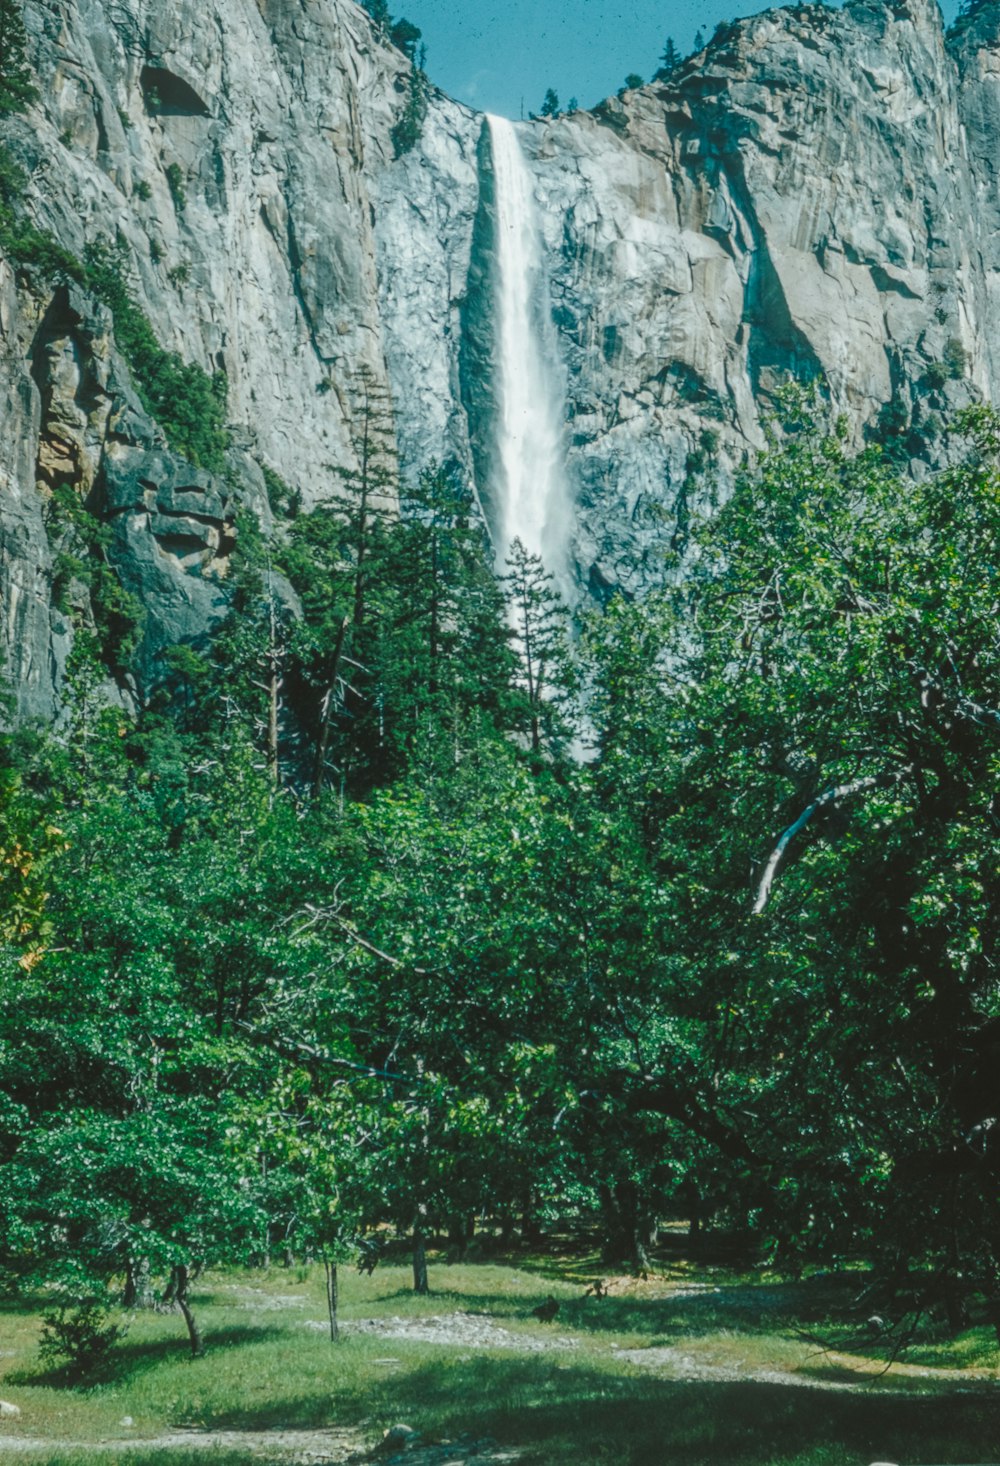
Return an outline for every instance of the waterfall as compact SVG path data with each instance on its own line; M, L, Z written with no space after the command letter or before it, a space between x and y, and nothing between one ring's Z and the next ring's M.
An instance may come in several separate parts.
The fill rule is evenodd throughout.
M494 529L497 557L501 567L512 541L518 537L529 551L539 556L565 595L571 588L568 550L571 516L565 468L565 382L558 356L543 267L543 250L531 178L512 122L492 115L487 118L490 133L495 192L496 436L491 488L496 520Z

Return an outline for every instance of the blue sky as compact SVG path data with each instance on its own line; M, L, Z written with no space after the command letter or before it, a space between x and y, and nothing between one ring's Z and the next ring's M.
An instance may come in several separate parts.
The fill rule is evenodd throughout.
M767 7L759 0L596 0L461 0L389 0L393 15L404 15L423 30L428 53L427 68L432 80L453 96L481 110L492 111L517 118L521 112L538 111L547 87L554 87L564 105L574 96L582 106L591 106L620 87L629 71L648 79L656 68L666 37L671 34L682 54L690 50L698 27L708 36L719 21L750 14ZM959 0L943 0L946 19L954 18Z

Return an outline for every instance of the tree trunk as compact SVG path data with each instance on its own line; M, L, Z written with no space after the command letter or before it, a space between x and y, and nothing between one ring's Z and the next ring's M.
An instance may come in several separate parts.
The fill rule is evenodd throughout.
M332 657L328 690L323 699L320 729L315 758L312 797L317 801L322 793L333 718L339 670L348 623L346 616L341 620Z
M184 1264L179 1264L173 1269L172 1278L173 1296L184 1318L188 1333L192 1358L200 1357L204 1352L204 1344L201 1333L188 1300L188 1290L190 1279L188 1267Z
M412 1258L413 1276L413 1291L418 1294L427 1294L429 1290L425 1243L423 1231L415 1227L413 1235L413 1254Z
M475 1216L471 1213L464 1214L453 1214L449 1220L448 1235L448 1243L450 1251L458 1261L464 1261L468 1252L468 1248L475 1236Z
M338 1306L339 1298L338 1271L336 1263L324 1257L324 1263L326 1286L326 1292L331 1342L339 1342Z
M126 1276L122 1302L125 1309L148 1309L153 1307L154 1300L149 1259L143 1257L135 1258L129 1256L126 1261Z
M606 1263L626 1263L637 1272L644 1275L652 1269L648 1249L654 1243L655 1221L641 1204L639 1189L633 1181L617 1181L613 1187L605 1183L599 1187L600 1202L604 1216L605 1236L601 1259Z
M522 1204L522 1214L520 1231L522 1240L526 1245L534 1247L542 1245L543 1239L543 1232L534 1215L534 1203L532 1195L529 1191L524 1196Z

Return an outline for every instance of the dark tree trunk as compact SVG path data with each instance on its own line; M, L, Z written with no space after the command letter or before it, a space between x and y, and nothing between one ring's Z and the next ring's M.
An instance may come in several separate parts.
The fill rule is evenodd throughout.
M641 1203L638 1187L631 1181L618 1181L613 1187L605 1183L600 1186L599 1195L604 1218L605 1235L601 1259L606 1263L625 1263L639 1273L646 1274L652 1268L648 1250L653 1244L655 1237L655 1220Z
M418 1227L413 1234L413 1253L412 1257L413 1277L413 1291L418 1294L427 1294L429 1290L425 1243L423 1232Z
M344 617L339 625L334 649L331 657L329 686L322 703L321 720L314 765L313 788L313 798L317 800L321 796L325 775L327 758L335 708L337 685L348 622L348 618Z
M950 1336L955 1337L969 1326L969 1315L965 1290L961 1281L953 1275L948 1275L943 1279L942 1300Z
M521 1234L522 1241L529 1246L540 1246L543 1241L543 1232L535 1217L533 1198L528 1192L524 1197L522 1205Z
M204 1342L188 1299L188 1291L190 1280L189 1268L184 1264L178 1264L173 1270L172 1280L173 1296L184 1318L188 1333L192 1358L200 1357L204 1352Z
M338 1342L339 1338L338 1308L339 1298L338 1270L336 1263L324 1257L324 1263L326 1286L326 1292L331 1342Z
M475 1216L471 1213L453 1215L449 1221L448 1234L448 1244L452 1255L460 1261L465 1259L469 1245L475 1237Z
M122 1301L126 1309L148 1309L153 1307L154 1303L150 1264L148 1258L137 1258L129 1257L126 1262L126 1275Z

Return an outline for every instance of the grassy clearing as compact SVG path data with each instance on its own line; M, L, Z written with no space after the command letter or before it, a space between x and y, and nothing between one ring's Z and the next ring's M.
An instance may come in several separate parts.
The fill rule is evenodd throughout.
M460 1311L490 1320L523 1341L523 1347L483 1349L348 1332L337 1347L310 1324L325 1318L320 1269L209 1275L195 1295L210 1352L197 1362L186 1358L182 1322L175 1315L135 1314L109 1380L87 1387L71 1384L37 1358L40 1306L6 1305L0 1313L0 1395L20 1405L21 1418L0 1424L0 1459L72 1466L95 1460L187 1466L193 1455L142 1449L141 1441L178 1427L237 1430L356 1428L373 1444L393 1422L405 1421L432 1438L487 1435L524 1448L529 1466L587 1463L644 1466L861 1466L870 1461L979 1463L1000 1460L1000 1396L995 1345L983 1330L971 1330L953 1344L926 1340L875 1386L858 1377L879 1367L865 1352L824 1355L795 1335L796 1326L820 1331L852 1286L849 1279L749 1282L717 1271L680 1268L644 1283L617 1279L612 1296L599 1301L580 1297L595 1265L538 1260L433 1268L431 1297L413 1297L406 1268L382 1265L370 1280L344 1270L342 1322L363 1318L418 1320ZM134 1451L97 1456L58 1449L57 1443L120 1439L136 1439ZM53 1454L5 1455L3 1432L52 1440ZM562 1302L556 1325L539 1325L529 1311L551 1292ZM530 1345L559 1337L572 1346L532 1353ZM249 1458L223 1450L209 1456L215 1466ZM632 1351L657 1362L648 1368Z

